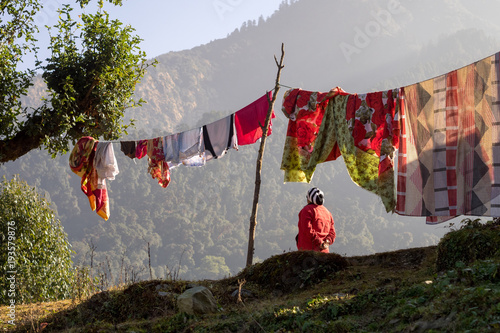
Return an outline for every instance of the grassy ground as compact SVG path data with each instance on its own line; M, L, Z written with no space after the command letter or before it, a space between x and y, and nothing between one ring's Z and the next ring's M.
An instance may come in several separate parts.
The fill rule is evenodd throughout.
M16 326L7 325L8 308L0 307L0 328L5 331L32 332L295 332L473 332L500 331L500 246L500 227L498 223L485 226L469 221L460 230L446 235L438 246L410 249L365 256L344 258L336 254L324 254L312 252L291 252L276 256L244 270L235 277L213 281L145 281L115 290L98 293L88 299L80 301L68 300L57 302L16 306ZM203 285L211 290L218 303L218 313L196 316L179 313L176 306L176 297L192 285ZM241 287L241 301L236 297Z

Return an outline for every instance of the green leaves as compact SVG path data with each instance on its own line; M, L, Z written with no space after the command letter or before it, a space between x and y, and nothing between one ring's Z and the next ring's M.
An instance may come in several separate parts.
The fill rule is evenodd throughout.
M49 60L43 75L51 95L51 122L55 116L59 119L60 135L44 142L51 152L65 152L70 142L74 142L82 136L87 135L108 140L118 139L128 126L122 123L125 108L139 106L142 101L134 101L133 96L135 86L143 76L147 67L151 65L146 63L145 53L139 50L140 38L133 35L134 29L129 26L124 26L119 20L110 20L108 12L100 10L94 14L81 14L82 27L80 32L77 24L70 15L72 9L66 5L61 11L61 18L57 26L58 34L51 41L52 56Z
M472 220L468 218L461 221L462 226L460 229L451 231L442 238L438 245L438 257L436 262L437 268L440 271L454 268L457 262L468 264L478 259L486 259L495 255L500 243L500 238L496 227L500 222L495 220L482 224L480 219Z
M14 288L10 288L9 280L1 279L0 284L0 304L10 304L12 299L17 303L25 303L54 300L68 297L70 295L73 273L70 244L59 220L54 218L54 211L50 208L50 203L25 182L16 177L9 181L4 178L0 185L0 270L3 276L11 276L15 279ZM15 296L7 291L13 289Z
M31 53L36 53L38 48L35 43L34 35L38 30L33 21L34 15L40 8L40 4L36 1L25 0L13 2L1 1L0 6L0 108L0 139L9 138L13 136L18 129L17 120L20 116L24 114L25 110L21 104L20 97L27 94L27 90L31 84L31 80L35 74L35 69L19 70L18 68L22 63L22 58Z
M124 25L118 20L111 20L107 12L103 10L104 0L98 0L98 12L91 14L83 13L76 18L72 16L73 8L69 5L63 5L59 10L59 22L53 27L49 28L51 55L44 66L37 68L43 70L42 76L47 86L48 96L42 98L43 105L31 111L21 105L20 96L27 95L27 91L35 74L35 70L19 71L17 67L25 53L38 51L33 36L37 28L32 21L34 15L41 7L37 1L23 1L15 5L0 4L0 10L9 14L12 20L0 26L0 31L5 32L0 38L0 98L5 102L0 104L0 163L16 159L33 149L44 145L53 156L68 151L70 144L75 143L81 136L91 136L108 140L118 139L132 123L124 124L123 120L125 109L140 106L143 100L134 100L133 95L136 85L144 75L147 68L157 62L146 62L146 55L139 47L141 39L135 35L132 27ZM91 1L80 0L76 2L83 8ZM108 0L115 5L121 5L122 0ZM22 36L25 42L18 42L14 36Z

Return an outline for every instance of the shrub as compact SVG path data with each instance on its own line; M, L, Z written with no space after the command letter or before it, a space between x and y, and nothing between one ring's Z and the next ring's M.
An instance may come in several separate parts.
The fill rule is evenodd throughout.
M70 244L60 222L51 208L50 203L25 182L16 177L9 181L4 176L0 186L0 266L1 276L6 277L0 280L0 303L4 304L41 302L55 300L69 297L73 273Z
M482 225L479 219L472 220L467 218L462 220L460 229L451 231L444 236L438 245L438 252L436 266L437 270L441 271L455 268L456 264L460 262L467 265L477 260L492 258L499 255L498 250L500 247L500 234L499 232L500 224L499 220L494 220Z

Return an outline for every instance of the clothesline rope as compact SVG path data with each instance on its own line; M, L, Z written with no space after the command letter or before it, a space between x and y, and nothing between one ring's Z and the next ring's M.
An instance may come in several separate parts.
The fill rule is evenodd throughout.
M292 87L279 83L279 86L286 88L292 89L295 87Z
M188 131L193 130L200 127L203 127L203 124L202 126L198 126L185 130L179 132L169 133L160 136L167 136L177 134ZM105 141L101 141L101 142L120 143L126 141L139 141L137 140L129 139L126 139L122 140L117 140ZM242 109L235 111L229 114L224 116L221 118L214 121L215 122L219 120L223 119L231 115L232 114L234 114L239 111L244 109L255 102L255 101L246 106ZM270 90L266 90L266 95L263 96L266 96L271 91L273 91L274 94L274 88Z

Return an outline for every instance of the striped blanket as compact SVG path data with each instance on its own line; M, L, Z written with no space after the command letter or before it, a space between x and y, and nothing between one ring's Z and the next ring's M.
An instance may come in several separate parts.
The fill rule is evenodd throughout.
M464 67L433 79L401 88L400 94L401 138L398 157L397 196L396 212L401 215L418 216L426 216L428 224L440 223L459 215L500 217L500 116L499 53Z

